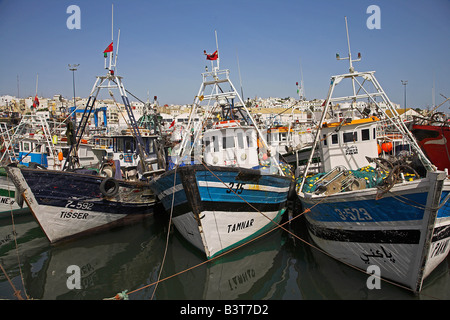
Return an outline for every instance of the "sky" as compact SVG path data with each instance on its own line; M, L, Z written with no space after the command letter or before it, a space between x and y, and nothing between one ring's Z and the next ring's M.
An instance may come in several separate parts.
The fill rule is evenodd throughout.
M70 100L73 96L73 79L68 64L79 64L75 77L76 97L88 97L97 75L105 75L103 52L111 41L111 9L114 4L114 45L116 50L118 29L120 33L117 69L127 90L144 101L157 95L159 104L191 104L201 85L201 74L210 63L204 58L203 49L212 54L216 48L215 31L217 31L221 68L229 69L232 82L239 91L242 83L244 99L258 97L298 97L296 83L303 80L306 99L324 99L328 91L330 76L348 72L348 61L336 61L336 53L343 57L348 55L345 21L347 15L351 47L353 57L360 51L363 60L354 64L357 71L375 71L378 81L393 102L404 105L404 89L401 80L407 80L406 93L408 107L427 109L433 104L433 87L436 106L445 100L440 94L450 97L450 0L223 0L219 1L207 0L69 0L0 0L0 95L8 94L22 97L35 96L38 76L37 95L45 97L61 94ZM80 7L79 29L68 29L67 20L73 21L73 12L66 13L70 4ZM367 10L372 4L379 7L379 17ZM438 111L448 112L450 105L448 101ZM368 28L368 19L372 24L377 22L380 28Z

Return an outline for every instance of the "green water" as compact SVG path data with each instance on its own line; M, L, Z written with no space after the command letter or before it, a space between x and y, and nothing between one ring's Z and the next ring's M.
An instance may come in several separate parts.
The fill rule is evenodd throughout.
M450 299L450 258L443 262L425 281L423 291L418 295L381 281L381 289L368 289L366 285L368 275L344 265L319 252L305 243L289 235L286 231L278 230L219 259L205 263L203 255L188 243L175 230L170 233L164 265L163 261L166 245L167 221L151 217L137 224L108 231L57 245L50 245L31 213L14 218L18 244L16 249L10 218L0 220L0 261L16 289L20 290L22 298L57 300L63 299L76 300L100 300L113 297L118 293L128 289L130 300L161 300L176 299L180 300L218 299L233 300L237 299L256 300L271 299L276 300L347 299L363 300L394 299ZM0 299L17 299L10 284L4 274L0 272ZM304 240L309 241L301 220L296 220L289 228ZM71 282L70 266L77 266L80 277L78 282ZM157 288L152 284L157 281L162 267L161 280ZM78 284L80 288L73 288L73 284Z

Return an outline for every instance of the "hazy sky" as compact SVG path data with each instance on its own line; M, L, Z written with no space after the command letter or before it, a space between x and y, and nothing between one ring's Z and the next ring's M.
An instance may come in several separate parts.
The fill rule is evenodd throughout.
M38 95L48 97L58 93L69 99L73 96L72 75L67 64L81 64L75 74L76 96L88 97L96 76L105 73L103 51L111 41L111 5L114 4L114 39L116 45L118 28L121 32L117 72L124 77L124 84L129 91L143 100L157 96L160 104L179 104L192 103L201 83L201 74L209 63L203 54L203 49L212 54L216 47L214 29L218 34L221 67L230 69L232 82L240 89L238 66L239 61L244 97L296 97L296 82L301 80L302 69L306 98L326 98L330 76L348 71L347 61L336 61L335 55L338 51L342 57L347 55L347 47L344 16L348 17L349 30L353 56L361 52L363 60L355 64L356 69L362 71L375 70L377 78L393 102L403 105L403 88L400 80L407 80L407 106L425 108L432 104L432 87L435 82L436 105L444 100L439 93L450 96L450 0L370 0L220 0L97 0L93 1L33 0L2 0L0 5L0 94L17 95L19 78L20 97L34 96L36 88L36 75L39 74ZM71 4L80 7L80 29L69 29L66 22L73 14L65 12ZM370 5L377 5L380 9L379 29L369 29L366 22L372 18L372 13L365 12ZM439 110L448 111L449 102Z

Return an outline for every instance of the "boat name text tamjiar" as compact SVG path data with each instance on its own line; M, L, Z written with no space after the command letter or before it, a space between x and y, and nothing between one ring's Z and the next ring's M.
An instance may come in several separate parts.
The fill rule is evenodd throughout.
M228 227L228 233L233 232L246 228L250 227L253 225L254 219L250 219L250 220L245 221L234 224L229 224Z

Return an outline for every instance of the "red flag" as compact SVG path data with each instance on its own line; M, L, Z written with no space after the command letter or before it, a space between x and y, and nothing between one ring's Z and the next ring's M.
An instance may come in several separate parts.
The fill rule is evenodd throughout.
M218 58L218 51L216 50L213 54L209 55L206 52L206 50L204 50L204 54L207 56L207 60L217 60Z
M33 107L36 108L39 106L39 102L38 97L36 94L35 99L33 103Z
M169 127L170 128L174 126L175 122L175 121L174 119Z
M104 53L111 52L113 51L113 43L112 41L110 45L108 45L108 46L104 51Z

